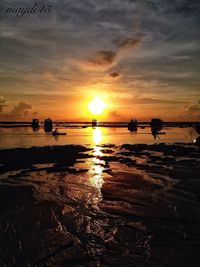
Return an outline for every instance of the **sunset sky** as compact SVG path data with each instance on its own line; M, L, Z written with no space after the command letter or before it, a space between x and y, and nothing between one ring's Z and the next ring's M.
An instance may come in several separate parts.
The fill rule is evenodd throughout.
M14 7L32 7L36 1L10 0L1 0L0 5L0 120L30 120L35 117L41 120L49 116L54 120L78 121L91 120L93 116L88 109L88 104L94 97L100 97L107 105L102 115L97 115L97 119L108 121L123 121L135 117L139 120L148 120L153 117L160 117L164 120L200 120L200 0L194 0L83 0L37 1L38 6L47 5L52 5L51 12L47 14L25 14L21 17L10 13L5 13L6 8Z

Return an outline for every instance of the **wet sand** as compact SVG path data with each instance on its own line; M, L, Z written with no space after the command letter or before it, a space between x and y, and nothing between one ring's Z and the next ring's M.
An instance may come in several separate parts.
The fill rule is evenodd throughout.
M72 266L76 267L87 266L120 266L174 267L181 266L197 266L200 248L200 148L187 144L162 144L148 145L144 144L115 146L108 144L94 147L74 145L12 149L0 150L0 165L1 169L0 182L0 266L39 266L53 266L57 267Z

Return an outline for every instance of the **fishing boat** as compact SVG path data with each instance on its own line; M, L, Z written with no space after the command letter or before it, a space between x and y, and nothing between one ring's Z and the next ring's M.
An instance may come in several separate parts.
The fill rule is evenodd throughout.
M134 121L132 118L128 124L128 130L131 131L137 131L137 120L135 119Z
M59 133L57 128L56 127L54 131L52 131L52 135L55 136L62 135L66 135L66 133L60 132Z
M160 132L163 128L163 122L162 120L157 118L153 118L150 123L151 131L152 134L155 140L157 137L160 139L159 136L161 134L166 134L161 132Z
M34 118L32 121L31 125L32 125L33 130L39 129L40 125L39 124L39 120Z
M44 124L44 128L45 132L52 132L53 126L52 120L49 118L47 119L45 119Z
M163 128L163 121L162 120L157 118L153 118L150 123L150 125L151 129L152 129L157 132L161 131Z
M92 127L96 127L98 123L96 119L93 119L92 122Z
M57 132L57 133L53 131L52 134L54 136L62 135L66 135L66 133L63 133L59 132L61 133Z
M66 133L60 132L59 133L57 128L56 127L54 131L52 131L52 135L55 136L62 135L66 135Z

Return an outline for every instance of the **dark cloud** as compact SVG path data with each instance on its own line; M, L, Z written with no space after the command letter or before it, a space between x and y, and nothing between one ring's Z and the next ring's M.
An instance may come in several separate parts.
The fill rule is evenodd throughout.
M125 38L121 39L115 40L117 47L116 51L106 50L101 50L93 53L89 59L88 62L92 65L99 67L105 66L106 67L114 63L121 50L132 49L138 46L141 42L141 38ZM115 78L120 75L115 76L116 74L115 72L113 77L113 75L109 75L114 78Z
M117 78L121 75L117 72L113 72L108 75L112 78Z
M95 66L106 66L111 65L114 61L116 57L116 53L113 51L97 51L95 54L94 52L92 56L89 60L89 63Z
M139 38L124 38L120 40L115 40L117 47L117 48L122 49L128 49L137 47L141 42L142 41L142 37L137 37Z
M179 14L186 15L192 15L194 16L199 15L200 9L200 4L199 0L189 0L191 1L185 0L180 0L182 1L177 1L174 6L174 12Z
M31 109L32 109L32 105L26 103L22 101L20 101L17 106L16 106L12 109L10 113L12 114L10 115L16 116L20 116L24 114L25 115L27 115L28 110Z

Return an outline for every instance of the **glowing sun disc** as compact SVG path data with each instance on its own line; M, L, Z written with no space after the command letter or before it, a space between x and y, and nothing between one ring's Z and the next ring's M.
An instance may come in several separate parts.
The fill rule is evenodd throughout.
M99 97L95 97L89 104L88 106L91 113L94 114L99 115L97 114L102 114L104 110L106 107L106 103Z

